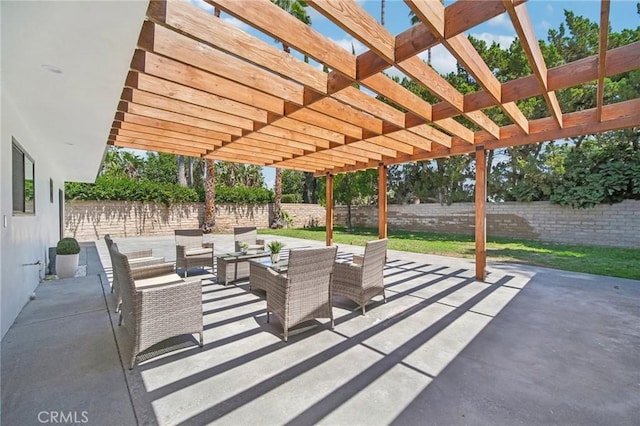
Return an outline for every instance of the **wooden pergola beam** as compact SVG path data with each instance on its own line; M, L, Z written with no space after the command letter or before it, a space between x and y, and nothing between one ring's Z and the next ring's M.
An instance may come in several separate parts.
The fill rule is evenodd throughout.
M514 5L513 0L503 0L507 11L509 15L530 65L539 84L544 98L548 107L557 123L558 127L562 127L562 113L555 92L549 91L547 77L547 68L525 4L518 5Z
M487 181L486 158L485 146L479 145L475 147L475 209L475 255L476 259L475 266L475 274L476 280L484 281L486 276L486 199Z
M502 103L501 85L465 35L461 34L450 37L445 36L445 6L438 2L405 0L408 6L442 43L450 52L491 96L495 102L513 122L517 124L525 133L529 132L528 120L513 102Z
M326 189L325 193L326 209L326 245L329 246L333 245L333 221L334 217L333 198L333 175L330 173L326 173Z
M602 111L602 121L596 121L596 108L570 113L563 114L564 128L558 128L554 118L548 117L531 121L531 131L529 135L523 135L516 125L502 127L503 138L499 140L493 139L488 133L481 131L476 133L476 145L484 145L485 150L489 150L542 142L552 140L557 140L621 129L640 126L640 98L609 105L604 105ZM454 155L467 154L475 151L475 145L470 145L459 140L451 149L444 148L416 154L399 153L396 158L385 160L383 164L387 165L426 160ZM351 172L357 170L349 167L331 170L334 173ZM370 162L363 168L374 168L378 166L378 162ZM317 175L322 176L327 170L318 170Z
M602 0L601 4L600 23L599 42L597 90L597 99L596 103L597 107L596 120L601 121L602 119L602 108L604 101L604 81L606 73L607 49L608 42L609 22L610 0Z
M387 167L383 164L378 165L378 235L379 239L387 238Z
M547 73L548 91L555 91L597 80L599 55L595 55L550 69ZM640 67L640 41L607 51L605 69L605 77L631 71ZM502 100L508 102L515 101L541 95L541 89L535 76L531 75L507 82L502 85ZM467 111L484 109L494 106L494 102L489 94L483 91L465 95L464 104ZM457 111L445 102L433 105L432 113L434 121L458 115Z

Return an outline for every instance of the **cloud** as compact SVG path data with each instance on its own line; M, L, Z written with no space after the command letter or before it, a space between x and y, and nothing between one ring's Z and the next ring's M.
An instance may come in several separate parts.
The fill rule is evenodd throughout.
M502 27L512 29L512 25L511 21L506 13L503 13L486 22L488 25L494 27Z
M548 14L553 14L554 10L554 9L551 3L547 3L546 6L546 10Z
M546 20L542 20L537 26L539 28L545 33L551 28L551 26L550 22Z
M441 45L437 45L431 49L431 64L433 68L441 74L448 74L452 72L456 72L457 68L457 61L448 51L445 47ZM422 60L426 62L428 57L428 51L424 51L418 55Z
M329 41L330 40L347 51L351 53L352 51L352 45L355 50L356 55L362 53L367 50L367 47L353 37L343 38L339 40L334 39L329 37Z
M477 39L482 40L486 42L489 47L495 42L503 49L507 49L515 39L515 36L505 35L500 35L484 32L485 33L474 34L470 34Z

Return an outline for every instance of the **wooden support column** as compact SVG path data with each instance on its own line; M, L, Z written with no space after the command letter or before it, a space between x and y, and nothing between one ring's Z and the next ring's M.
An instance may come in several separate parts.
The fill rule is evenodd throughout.
M333 202L333 175L327 172L326 179L326 245L329 246L333 245L333 219L334 215Z
M379 237L380 239L387 238L387 167L383 164L378 165L378 221Z
M475 204L475 244L476 266L476 279L480 281L484 281L486 273L486 188L487 184L486 165L486 152L483 146L476 146L476 161Z

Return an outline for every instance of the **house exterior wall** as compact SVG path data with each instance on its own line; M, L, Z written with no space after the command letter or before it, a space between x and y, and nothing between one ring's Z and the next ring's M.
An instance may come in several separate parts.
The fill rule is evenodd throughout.
M48 163L46 153L37 148L47 141L40 135L34 134L30 127L17 112L12 103L3 90L2 99L2 115L0 161L0 200L1 204L0 221L1 242L0 247L0 325L1 336L5 334L45 274L45 268L48 261L48 247L55 246L59 237L58 189L63 187L63 182L52 165ZM16 139L23 149L33 158L35 165L35 215L13 215L12 186L12 138ZM50 179L53 179L53 204L50 200ZM40 261L41 265L28 265Z

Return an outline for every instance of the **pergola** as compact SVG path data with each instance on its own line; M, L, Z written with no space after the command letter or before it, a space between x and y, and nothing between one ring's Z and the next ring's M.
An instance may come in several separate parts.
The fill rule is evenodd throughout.
M370 49L356 57L268 0L207 0L215 9L214 16L185 1L151 1L107 143L118 146L310 172L327 178L326 243L332 245L333 209L333 174L373 168L379 169L379 236L387 237L386 169L389 165L476 152L475 232L476 244L476 279L484 280L486 263L486 150L578 136L640 125L640 98L604 105L604 78L640 68L640 41L607 51L610 0L601 0L599 54L550 69L546 67L524 0L459 0L446 7L437 0L404 0L422 22L395 36L352 0L306 0L309 5ZM507 12L534 74L501 84L463 32ZM483 88L465 96L416 55L441 43ZM596 108L574 112L562 112L554 91L593 82L597 85ZM219 17L220 10L326 66L328 73L242 30ZM441 100L431 105L382 73L393 66ZM528 120L515 101L542 95L550 113L546 118ZM499 106L513 124L500 127L482 111ZM397 109L371 95L371 91L404 108ZM462 115L471 127L454 119ZM370 92L359 90L354 83L367 88Z

